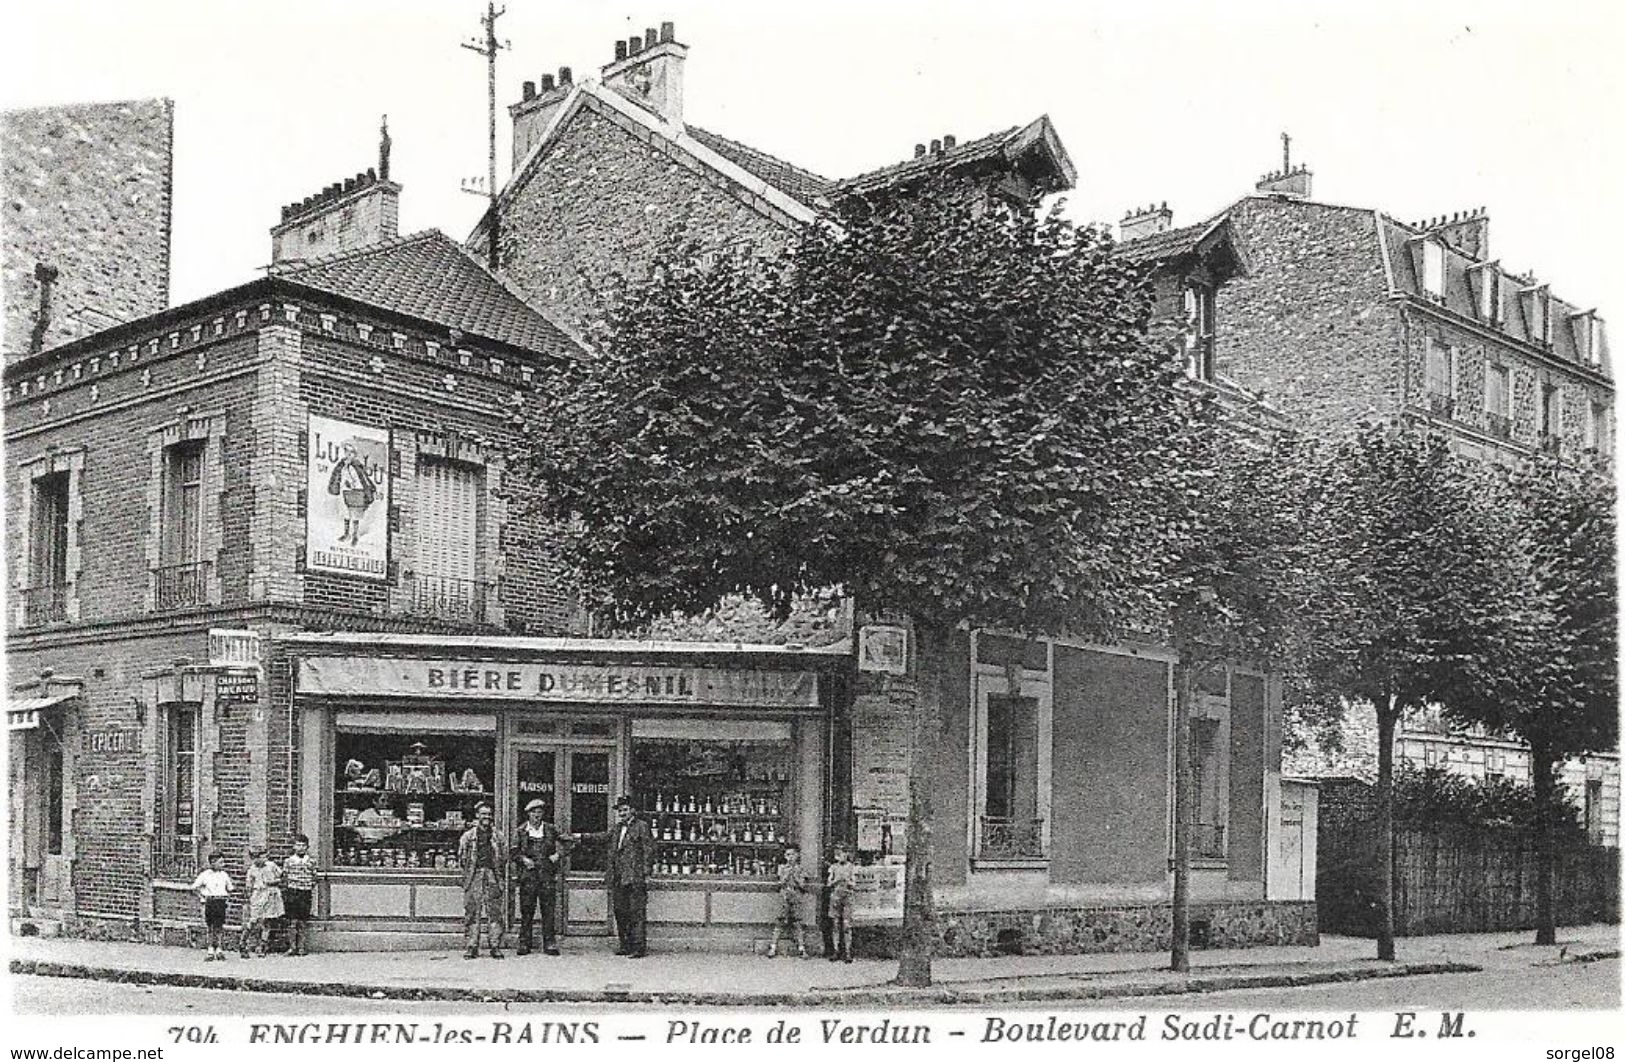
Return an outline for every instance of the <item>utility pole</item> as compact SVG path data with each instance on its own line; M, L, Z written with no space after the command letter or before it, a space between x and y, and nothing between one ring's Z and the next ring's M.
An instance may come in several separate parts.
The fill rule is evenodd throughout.
M487 61L488 83L488 168L486 193L488 198L488 266L494 272L499 268L499 224L497 206L496 160L497 154L496 127L496 58L499 50L510 47L510 43L506 41L499 42L495 33L496 20L507 10L495 8L494 0L488 0L487 11L481 21L485 32L483 40L477 38L463 42L460 46L483 55Z

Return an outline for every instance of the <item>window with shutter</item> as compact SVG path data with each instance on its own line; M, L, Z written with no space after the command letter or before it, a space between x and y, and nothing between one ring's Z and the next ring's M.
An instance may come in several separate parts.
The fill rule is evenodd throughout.
M417 610L452 618L481 620L484 612L483 589L478 582L478 533L480 497L480 471L475 467L454 461L425 457L419 460L417 480L418 492L416 585L415 602Z

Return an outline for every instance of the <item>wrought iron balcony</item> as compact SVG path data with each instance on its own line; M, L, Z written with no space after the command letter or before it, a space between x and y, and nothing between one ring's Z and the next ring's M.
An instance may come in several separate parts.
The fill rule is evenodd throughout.
M983 815L980 819L980 841L978 857L985 860L1008 860L1041 859L1046 857L1043 836L1044 819L1018 819Z
M402 577L402 596L399 608L409 614L465 623L486 623L488 614L488 605L495 597L495 584L474 580L419 574L407 574Z
M152 876L158 880L191 882L200 869L199 839L190 836L169 836L159 838L153 845Z
M154 610L167 611L204 606L208 603L208 591L210 562L204 561L184 564L162 566L152 570L154 593Z
M19 590L22 600L22 626L35 627L66 621L69 590L67 584L48 584Z
M1489 412L1485 412L1484 420L1486 431L1493 436L1503 439L1507 439L1511 437L1512 421L1510 416Z
M1196 823L1191 826L1190 842L1192 858L1217 860L1226 858L1225 839L1225 826L1216 824Z
M1425 406L1431 414L1446 418L1454 417L1456 403L1454 398L1447 394L1431 390L1425 394Z

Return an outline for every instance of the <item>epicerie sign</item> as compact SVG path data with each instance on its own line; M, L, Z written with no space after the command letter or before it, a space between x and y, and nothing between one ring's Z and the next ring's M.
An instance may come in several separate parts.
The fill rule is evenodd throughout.
M810 672L669 667L654 667L392 659L352 657L311 657L300 661L297 690L304 694L519 700L560 703L605 702L732 705L815 708L819 705L816 675Z

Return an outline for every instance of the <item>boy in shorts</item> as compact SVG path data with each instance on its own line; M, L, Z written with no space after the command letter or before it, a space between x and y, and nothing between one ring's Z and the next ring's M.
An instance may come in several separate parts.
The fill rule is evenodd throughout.
M315 879L314 863L309 854L309 837L300 833L295 840L292 852L283 863L283 905L288 928L287 955L307 955L308 941L308 929Z
M224 856L218 851L211 851L207 858L208 866L197 875L192 887L203 903L208 944L205 961L225 960L222 945L223 933L226 919L227 899L235 889L230 876L224 869Z
M773 939L768 952L769 959L777 956L780 930L785 928L794 936L800 958L808 957L803 933L807 921L806 902L810 879L801 862L800 849L792 844L785 848L782 862L777 872L781 905L780 917L775 926Z
M852 923L852 897L856 890L855 875L855 865L851 861L851 848L844 844L837 844L834 849L834 860L829 867L827 882L829 893L829 914L836 946L827 957L833 962L838 956L848 963L852 962L851 947Z

